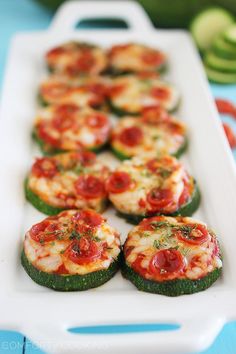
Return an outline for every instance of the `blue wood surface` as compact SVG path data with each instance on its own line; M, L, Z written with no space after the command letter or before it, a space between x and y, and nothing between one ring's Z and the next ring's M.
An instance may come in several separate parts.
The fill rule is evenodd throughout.
M1 88L6 59L11 36L15 33L20 31L46 29L48 26L52 17L52 14L32 0L0 0L0 22L1 26L0 35L0 86ZM43 352L22 335L16 332L0 331L0 354L43 354ZM236 354L236 322L233 322L226 325L211 347L207 350L200 354ZM222 97L230 99L236 103L236 86L229 86L211 85L212 90L214 97ZM232 121L229 117L223 117L223 119L231 124L236 132L236 123Z

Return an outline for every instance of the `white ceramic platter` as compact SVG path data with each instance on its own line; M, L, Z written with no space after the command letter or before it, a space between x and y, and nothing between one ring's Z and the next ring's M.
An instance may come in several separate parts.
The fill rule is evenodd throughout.
M235 248L236 212L236 171L229 147L223 133L198 55L189 35L185 32L174 30L155 30L151 25L143 10L134 2L75 1L64 4L56 15L49 31L19 34L14 38L9 55L1 107L0 148L0 189L1 203L0 207L1 229L0 258L0 328L20 331L45 350L51 353L62 354L117 354L124 353L147 354L181 353L199 351L210 345L226 321L236 318L236 253ZM43 58L46 51L53 46L71 39L90 41L106 47L118 42L135 41L145 43L162 49L168 54L170 67L168 79L177 85L182 95L182 103L177 115L188 124L190 145L184 160L199 183L203 198L200 209L194 216L208 223L218 234L222 245L224 257L224 270L222 278L206 291L192 295L171 298L139 292L119 274L102 287L84 292L64 293L55 292L37 285L27 276L20 264L20 252L25 231L34 223L39 221L45 217L24 201L23 181L33 157L39 153L31 139L32 122L35 114L37 89L40 80L46 72ZM179 324L180 328L175 331L91 335L73 334L67 331L69 327L111 324L136 324L165 323ZM83 17L122 17L130 26L129 30L73 30L73 25ZM121 231L123 240L131 226L115 216L111 208L106 214L110 223Z

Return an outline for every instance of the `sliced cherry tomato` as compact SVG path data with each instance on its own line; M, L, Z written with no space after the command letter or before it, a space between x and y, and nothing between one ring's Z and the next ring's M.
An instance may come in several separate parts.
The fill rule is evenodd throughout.
M147 124L156 125L161 122L168 120L169 116L167 112L164 108L159 105L155 105L157 106L148 106L143 108L142 113L142 121Z
M88 84L88 89L92 92L96 94L96 95L103 96L103 97L107 95L107 86L105 84L99 83L90 83L92 84Z
M140 144L142 142L143 138L143 132L141 128L136 126L132 126L134 127L130 127L123 129L119 136L119 140L125 145L130 146L128 147L133 147Z
M87 117L86 122L89 126L89 127L97 129L102 128L107 125L108 125L108 119L106 115L97 112L97 113L92 114Z
M218 111L221 114L226 114L230 115L234 117L236 117L236 107L229 101L224 99L216 98L215 101Z
M31 237L34 241L42 243L47 242L53 241L57 239L58 235L59 227L57 223L53 223L46 219L46 220L43 221L32 226L32 227L29 232Z
M151 95L159 100L167 100L170 96L170 90L168 88L164 87L153 87L151 91Z
M53 158L45 157L43 158L37 158L32 167L32 174L36 176L37 177L53 178L58 172L57 164L55 160Z
M139 225L140 230L145 231L151 231L155 230L157 224L165 222L163 216L155 216L153 217L147 218L142 220L142 221Z
M101 251L98 246L96 242L95 242L90 238L88 238L83 236L78 240L74 240L65 252L65 256L66 256L73 262L77 264L82 265L90 263L96 260L101 257Z
M54 117L52 123L54 128L60 132L63 132L70 129L74 128L77 124L76 118L75 118L74 114L78 111L78 107L75 105L69 104L67 105L61 105L56 108Z
M83 197L89 199L98 198L103 196L106 194L105 189L104 183L101 179L91 175L92 176L80 176L75 183L75 188L77 193Z
M148 50L144 52L143 51L141 58L141 59L143 62L144 63L151 66L156 66L162 64L164 60L164 57L162 53L155 51Z
M171 275L177 274L182 271L185 265L183 256L182 255L178 250L174 249L163 249L158 251L157 251L150 261L149 268L150 273L157 276L163 278L161 277L165 278Z
M223 122L223 127L227 138L230 146L232 149L236 147L236 137L232 129L228 124L224 123Z
M187 243L195 245L199 245L209 240L209 234L207 229L205 225L199 224L186 224L181 227L175 231L175 234L179 240L183 241Z
M80 71L86 72L90 71L96 62L94 56L90 50L83 50L80 55L76 63L76 68Z
M103 220L102 216L91 210L82 210L74 215L73 218L73 222L75 225L77 233L78 232L83 234L89 232L93 230L102 224Z
M173 158L170 156L165 156L160 159L156 159L156 158L150 160L146 163L146 167L152 172L158 174L162 171L165 170L169 170L167 171L173 172L175 167L173 165Z
M114 172L108 179L106 185L106 189L107 189L109 193L122 193L128 190L131 184L131 179L129 174L125 172L117 171L118 172Z
M158 211L170 205L173 201L173 195L171 191L172 190L166 189L154 188L148 193L147 197L147 201Z

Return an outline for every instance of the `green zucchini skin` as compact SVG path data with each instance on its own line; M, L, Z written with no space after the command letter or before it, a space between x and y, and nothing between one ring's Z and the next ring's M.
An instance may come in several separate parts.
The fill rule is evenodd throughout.
M120 266L120 257L116 260L112 262L108 269L92 272L85 275L62 275L44 272L39 270L30 263L25 254L24 249L21 254L21 263L25 270L32 280L38 284L49 288L54 290L67 292L68 291L82 291L97 287L105 283L111 279L115 274L118 270Z
M38 196L29 188L28 183L28 178L26 178L24 184L25 196L26 198L36 209L45 214L48 215L53 216L51 215L56 215L62 211L66 209L64 208L60 208L52 206L47 204Z
M46 145L43 140L40 139L37 134L35 130L33 130L32 135L33 140L37 143L40 149L44 156L52 156L61 153L69 152L68 151L60 149L52 148L49 151L46 147ZM97 153L101 152L106 149L108 144L106 143L101 145L100 145L95 148L85 149L87 150Z
M110 67L107 71L108 74L114 77L119 76L123 76L133 74L138 74L138 72L130 70L119 70L113 67ZM167 71L168 67L168 66L167 62L159 66L154 72L155 73L159 74L163 74ZM150 72L152 72L151 70Z
M45 107L49 106L49 104L43 97L39 92L37 98L37 99L40 106Z
M199 189L195 181L195 188L191 200L175 212L167 215L166 213L166 216L191 216L198 208L200 204L201 197ZM140 222L145 218L151 217L152 216L144 215L138 215L126 214L119 211L117 211L117 215L123 218L129 223L136 225ZM155 214L155 216L160 215L164 215L162 214Z
M173 154L171 155L177 158L178 158L187 150L188 146L188 139L186 138L184 142L180 147L175 154ZM111 145L111 149L114 154L119 160L123 161L127 159L131 159L133 157L130 157L124 154L120 151L116 149L112 146Z
M184 279L175 279L175 280L159 282L145 279L137 273L130 267L125 262L124 258L122 258L122 262L121 271L123 277L131 281L135 285L137 289L141 291L173 297L182 295L187 294L191 294L202 291L208 288L220 277L223 268L216 268L213 272L209 273L204 277L196 280Z

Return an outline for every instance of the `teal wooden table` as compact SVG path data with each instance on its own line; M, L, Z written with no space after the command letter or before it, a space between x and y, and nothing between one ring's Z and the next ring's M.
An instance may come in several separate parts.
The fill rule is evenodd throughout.
M46 29L49 25L50 21L52 17L52 13L41 7L38 4L31 0L0 0L0 21L1 25L0 36L0 87L2 87L2 80L4 75L4 71L10 39L12 35L19 31ZM0 354L43 354L43 352L21 334L13 332L4 331L0 331ZM211 347L207 350L198 354L236 354L236 322L233 322L226 325ZM236 103L236 85L230 86L211 85L212 92L215 97L221 97L230 99ZM224 121L226 121L232 125L236 132L236 123L232 121L229 117L222 117ZM236 159L236 152L233 153ZM1 315L1 308L0 310L0 317Z

